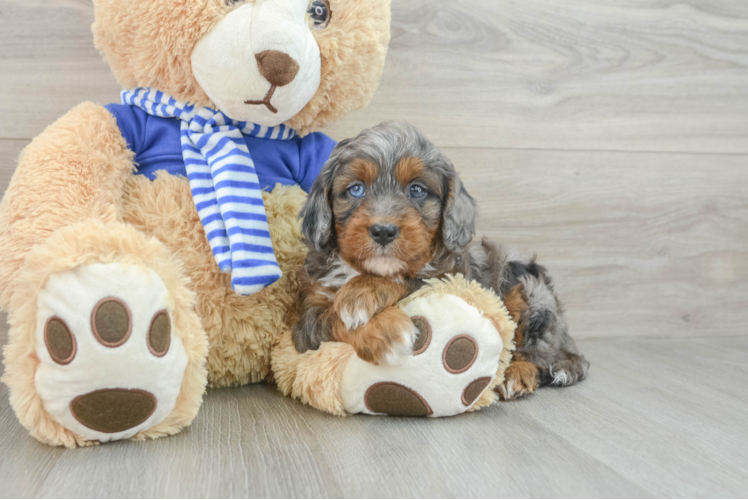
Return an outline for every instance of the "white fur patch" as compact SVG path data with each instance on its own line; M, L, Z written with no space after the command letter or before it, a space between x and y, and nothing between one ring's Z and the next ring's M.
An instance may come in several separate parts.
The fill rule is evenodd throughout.
M356 304L353 310L347 307L342 308L340 314L340 318L348 330L356 329L367 324L370 319L368 312L363 304Z
M418 329L414 326L403 333L403 342L393 344L393 348L385 357L386 363L391 364L398 365L403 363L413 356L413 346L419 333Z
M363 264L367 271L373 274L381 276L389 276L401 273L407 267L405 263L400 260L393 257L372 257L363 262Z
M553 377L552 385L561 386L565 386L568 384L569 374L564 370L559 370L554 373L553 367L550 368L550 373Z
M329 273L319 280L324 286L332 288L339 288L341 287L353 278L360 275L360 273L354 269L340 257L336 257L331 269Z
M508 400L513 398L515 394L514 387L514 379L510 379L504 381L499 387L499 391L504 399Z

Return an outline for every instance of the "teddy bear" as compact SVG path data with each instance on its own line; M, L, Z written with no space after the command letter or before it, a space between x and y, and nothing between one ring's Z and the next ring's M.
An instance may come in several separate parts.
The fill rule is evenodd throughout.
M21 423L41 442L72 447L129 438L142 439L175 434L195 418L206 386L227 387L266 380L270 375L270 355L295 302L298 276L306 251L300 235L298 213L309 188L336 143L318 130L369 102L381 76L389 40L390 0L95 0L94 41L124 89L120 103L103 106L89 102L79 105L46 129L21 154L17 168L0 207L0 307L9 313L10 333L4 356L11 404Z
M298 354L289 337L297 315L296 298L307 248L300 230L299 211L315 178L337 143L318 130L369 102L382 74L389 38L390 0L95 0L94 40L123 88L120 104L82 103L45 130L24 150L0 208L0 307L8 313L10 330L4 358L12 408L31 435L46 444L77 447L124 439L144 439L176 434L196 417L206 387L226 387L271 380L284 393L336 416L357 413L438 417L462 413L491 404L510 359L516 323L498 297L459 276L434 280L399 304L418 331L410 357L400 365L374 365L357 358L348 344L329 342L316 351Z

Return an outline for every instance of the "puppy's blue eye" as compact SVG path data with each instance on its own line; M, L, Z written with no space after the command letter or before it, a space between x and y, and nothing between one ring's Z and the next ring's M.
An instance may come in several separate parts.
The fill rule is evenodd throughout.
M410 197L416 199L424 198L427 194L426 190L421 186L416 184L415 184L410 187Z
M350 195L356 198L360 198L364 196L365 192L364 186L360 184L357 184L349 188L349 191Z

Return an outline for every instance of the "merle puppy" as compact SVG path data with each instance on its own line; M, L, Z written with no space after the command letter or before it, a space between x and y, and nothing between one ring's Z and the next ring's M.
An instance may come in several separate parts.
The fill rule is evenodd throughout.
M475 200L466 192L450 160L413 126L388 121L339 144L320 173L301 212L303 230L309 249L299 300L300 319L292 334L298 352L317 349L322 341L336 340L350 343L361 358L372 363L397 362L398 356L410 354L417 331L408 317L395 304L422 286L424 280L458 272L499 294L519 326L515 338L517 348L498 393L506 400L532 392L540 385L568 386L585 378L589 364L579 353L569 334L559 301L545 268L534 261L489 240L474 241L477 211Z

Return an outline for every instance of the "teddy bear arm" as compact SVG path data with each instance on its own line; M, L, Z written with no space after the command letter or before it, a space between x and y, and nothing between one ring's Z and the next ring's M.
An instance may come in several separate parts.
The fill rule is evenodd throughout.
M45 240L57 229L91 218L109 221L121 218L122 191L125 182L134 169L133 154L128 148L115 119L105 108L89 102L77 106L49 127L29 144L21 154L18 165L0 207L0 308L8 309L15 279L31 247Z

